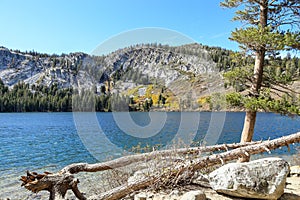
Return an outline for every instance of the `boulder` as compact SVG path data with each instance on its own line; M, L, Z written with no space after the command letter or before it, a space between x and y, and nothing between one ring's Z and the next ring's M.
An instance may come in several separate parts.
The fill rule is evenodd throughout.
M289 172L289 164L284 160L280 158L266 158L244 163L233 163L227 164L214 171L209 174L209 181L212 188L217 192L237 197L251 198L262 199L277 199L283 194L287 176Z
M206 196L203 192L199 190L194 190L196 191L190 191L185 193L180 199L181 200L206 200Z

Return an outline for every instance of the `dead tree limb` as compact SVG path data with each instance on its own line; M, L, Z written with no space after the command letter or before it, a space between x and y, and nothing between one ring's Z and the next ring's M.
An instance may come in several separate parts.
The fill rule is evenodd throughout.
M218 164L221 164L222 160L225 162L238 159L239 158L247 156L247 154L252 155L261 153L267 151L273 150L283 146L288 146L291 144L296 143L300 143L300 132L286 136L281 137L276 139L265 141L259 144L257 144L246 146L239 148L231 150L230 151L201 158L193 160L193 169L196 170L204 167L211 166Z
M89 199L107 200L115 200L120 199L135 191L138 191L142 189L146 188L150 185L152 185L156 180L157 182L158 178L151 177L151 178L149 177L134 183L130 184L123 185L115 188L98 196L93 196Z
M217 154L196 159L191 163L190 161L178 167L174 167L171 174L163 174L146 178L137 182L121 186L105 193L99 196L93 198L97 199L114 200L119 199L133 192L147 187L154 183L157 183L164 179L167 175L171 183L175 180L178 181L178 177L187 171L188 176L181 176L185 178L190 178L193 174L193 173L202 168L224 163L228 161L235 160L240 157L244 157L246 153L248 155L261 153L266 151L266 149L271 150L294 143L300 143L300 132L294 134L269 141L265 141L259 144L257 144L246 146L240 148Z
M162 157L166 157L171 156L175 154L182 155L195 155L199 154L203 152L226 151L229 149L233 149L252 144L257 144L262 142L260 141L256 142L252 142L241 144L240 143L234 144L225 144L203 147L185 148L170 150L156 151L148 153L125 156L117 159L101 163L92 164L82 163L73 164L69 165L64 168L59 172L54 174L49 174L49 172L45 172L44 174L38 174L35 172L27 172L27 176L21 176L22 186L31 191L36 193L42 190L50 191L50 200L59 199L63 198L67 191L67 190L71 189L78 199L86 199L80 192L77 187L79 180L74 178L72 175L81 172L94 172L101 171L123 167L137 162L144 161L148 161L157 158L158 156ZM130 188L124 187L124 193L129 190L141 188L143 184L139 184ZM120 190L123 188L119 188Z
M185 154L192 155L199 154L204 152L227 151L230 149L234 149L250 145L262 143L262 141L258 141L254 142L249 142L241 144L242 143L226 144L216 145L204 147L184 148L172 150L166 150L150 152L151 153L138 154L126 156L105 162L93 164L83 163L77 163L69 165L63 168L59 173L66 173L75 174L81 172L92 172L103 171L111 169L114 169L126 166L137 162L144 161L146 162L153 159L159 157L157 156L163 157L167 157L175 153L179 155L187 155Z
M70 174L38 174L34 172L27 172L27 176L22 176L21 180L23 181L22 185L27 189L35 193L37 193L40 191L45 190L50 192L50 200L55 200L64 199L65 196L67 192L67 190L71 189L77 198L81 200L86 200L86 199L79 191L77 185L80 181L78 179L74 178L74 176Z

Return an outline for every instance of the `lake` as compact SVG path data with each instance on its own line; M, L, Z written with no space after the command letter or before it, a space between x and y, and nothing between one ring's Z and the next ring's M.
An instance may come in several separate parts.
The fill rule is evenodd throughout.
M241 112L218 112L214 113L206 112L172 112L168 113L160 112L146 113L135 112L131 113L0 113L0 158L1 162L0 169L0 198L13 197L26 199L23 194L28 195L25 189L20 187L19 177L25 174L26 170L41 172L46 171L56 171L71 163L82 162L94 163L110 158L118 157L126 153L131 153L133 148L138 146L140 150L145 147L159 149L169 148L176 143L177 147L196 145L205 140L207 144L239 142L245 113ZM271 139L290 134L300 131L300 117L291 118L272 113L258 113L254 136L254 140ZM286 147L273 151L275 155L296 154L297 145L292 146L289 153Z

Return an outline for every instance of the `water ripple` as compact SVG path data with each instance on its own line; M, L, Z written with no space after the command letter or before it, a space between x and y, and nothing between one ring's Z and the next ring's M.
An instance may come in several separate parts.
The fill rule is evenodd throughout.
M25 174L26 170L36 171L41 173L45 171L57 171L68 164L82 162L94 163L99 161L92 157L83 145L77 133L74 123L72 113L0 113L0 158L1 162L0 169L0 198L23 199L41 199L41 195L32 195L20 187L19 177ZM141 145L141 146L161 144L167 146L178 130L180 121L180 113L168 113L167 121L162 130L155 136L148 138L135 138L125 133L119 129L115 122L111 113L97 113L100 125L103 130L112 143L123 148L129 149L133 146ZM255 129L254 140L271 139L296 132L300 131L300 117L290 118L271 113L259 113L257 117L257 123ZM239 141L243 123L244 113L227 113L224 127L218 143L230 143ZM197 130L195 141L199 141L203 139L208 129L210 121L210 113L201 113L200 124ZM139 125L147 125L150 116L146 113L130 113L134 120ZM111 156L116 157L121 155L108 151L104 143L99 152L94 153L105 159ZM287 148L284 148L273 151L278 154L287 154ZM192 134L188 127L184 127L185 134ZM299 147L299 144L292 146L291 153L296 153L295 147ZM90 143L93 147L98 148L99 144ZM88 133L93 135L93 132Z

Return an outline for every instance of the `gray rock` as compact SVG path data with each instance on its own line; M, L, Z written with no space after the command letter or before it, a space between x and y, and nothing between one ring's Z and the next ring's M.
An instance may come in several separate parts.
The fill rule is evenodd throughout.
M278 199L281 200L299 200L300 198L300 196L292 193L285 193Z
M144 170L139 170L141 171L137 171L132 175L134 176L129 177L127 182L129 183L127 184L133 184L142 180L146 178L147 178L147 172ZM149 178L149 175L148 176Z
M192 183L194 184L201 185L199 186L210 188L209 180L207 176L208 175L205 175L201 173L196 173L194 176L193 180L192 178Z
M277 199L283 194L287 176L289 172L289 167L288 163L284 160L280 158L267 158L245 163L231 163L223 166L209 174L209 179L211 187L217 192L222 193L233 196L240 197L262 199Z
M134 196L134 200L146 200L147 199L147 195L143 193L139 193L141 194L138 194Z
M293 176L300 176L300 166L292 166L290 169L290 175Z
M180 199L181 200L206 200L206 196L203 192L199 190L194 190L196 191L190 191L184 194Z

